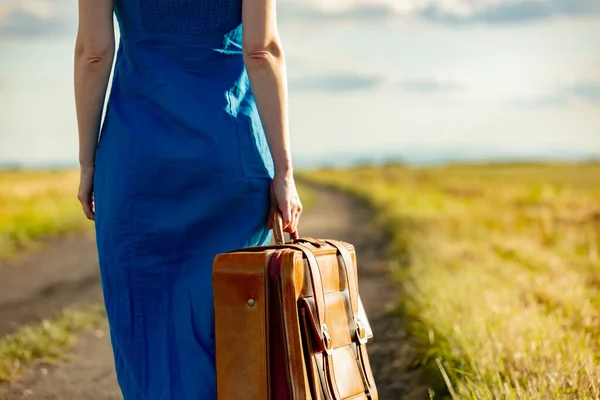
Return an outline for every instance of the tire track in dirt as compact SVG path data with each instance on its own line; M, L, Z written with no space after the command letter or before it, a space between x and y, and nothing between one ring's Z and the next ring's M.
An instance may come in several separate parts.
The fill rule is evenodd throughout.
M390 263L385 260L386 237L372 225L371 212L359 202L330 189L316 188L316 203L303 216L300 226L301 234L314 237L338 239L353 243L357 250L360 292L374 332L375 338L368 346L381 400L428 399L427 387L421 384L420 371L412 369L410 364L414 357L414 348L400 321L387 315L397 303L398 290L388 277ZM20 323L32 322L73 302L100 300L100 295L95 248L91 237L60 239L49 249L20 261L20 265L3 266L0 270L0 333L8 332ZM105 324L103 329L82 334L74 355L69 360L51 368L33 368L21 382L0 387L0 400L32 399L37 400L117 400L122 398L115 381L111 347ZM17 286L22 278L28 280L21 289L3 293L4 288Z

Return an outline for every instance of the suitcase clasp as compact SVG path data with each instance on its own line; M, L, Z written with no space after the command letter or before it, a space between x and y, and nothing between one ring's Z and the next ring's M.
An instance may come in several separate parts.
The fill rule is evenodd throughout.
M355 317L354 316L355 330L357 339L360 344L365 344L368 342L367 331L366 327L360 319L361 318Z
M333 352L333 342L331 337L328 331L326 324L322 324L321 328L323 335L322 341L323 345L324 348L327 355L331 355Z

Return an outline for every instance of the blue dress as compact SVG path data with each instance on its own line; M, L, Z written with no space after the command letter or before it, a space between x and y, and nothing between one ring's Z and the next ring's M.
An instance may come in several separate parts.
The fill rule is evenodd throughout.
M273 175L273 163L243 62L241 38L241 0L116 0L115 12L120 28L120 40L109 99L97 152L94 189L97 239L101 276L118 380L125 400L210 400L216 398L212 264L215 254L236 248L268 244L271 233L267 228L269 188Z

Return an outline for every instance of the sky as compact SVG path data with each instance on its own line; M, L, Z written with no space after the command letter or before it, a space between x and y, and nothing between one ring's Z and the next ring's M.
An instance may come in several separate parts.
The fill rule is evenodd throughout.
M301 166L318 163L343 164L353 160L400 158L412 162L451 159L487 159L511 157L600 158L600 0L278 0L279 27L287 60L290 94L290 121L294 157ZM73 164L77 163L77 140L72 87L72 55L76 26L76 0L0 0L0 163L20 163L26 165Z

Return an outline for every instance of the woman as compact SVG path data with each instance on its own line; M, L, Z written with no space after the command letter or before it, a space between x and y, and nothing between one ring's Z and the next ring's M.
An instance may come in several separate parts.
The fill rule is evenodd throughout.
M78 196L88 219L95 220L102 281L118 379L125 400L215 400L215 358L212 283L212 262L215 254L242 247L268 244L270 240L269 220L278 208L283 214L285 231L295 232L302 209L294 183L289 145L285 64L276 23L275 0L79 0L79 24L75 60L75 89L80 145L81 180ZM100 134L102 111L114 54L113 10L119 23L120 39L109 100Z

